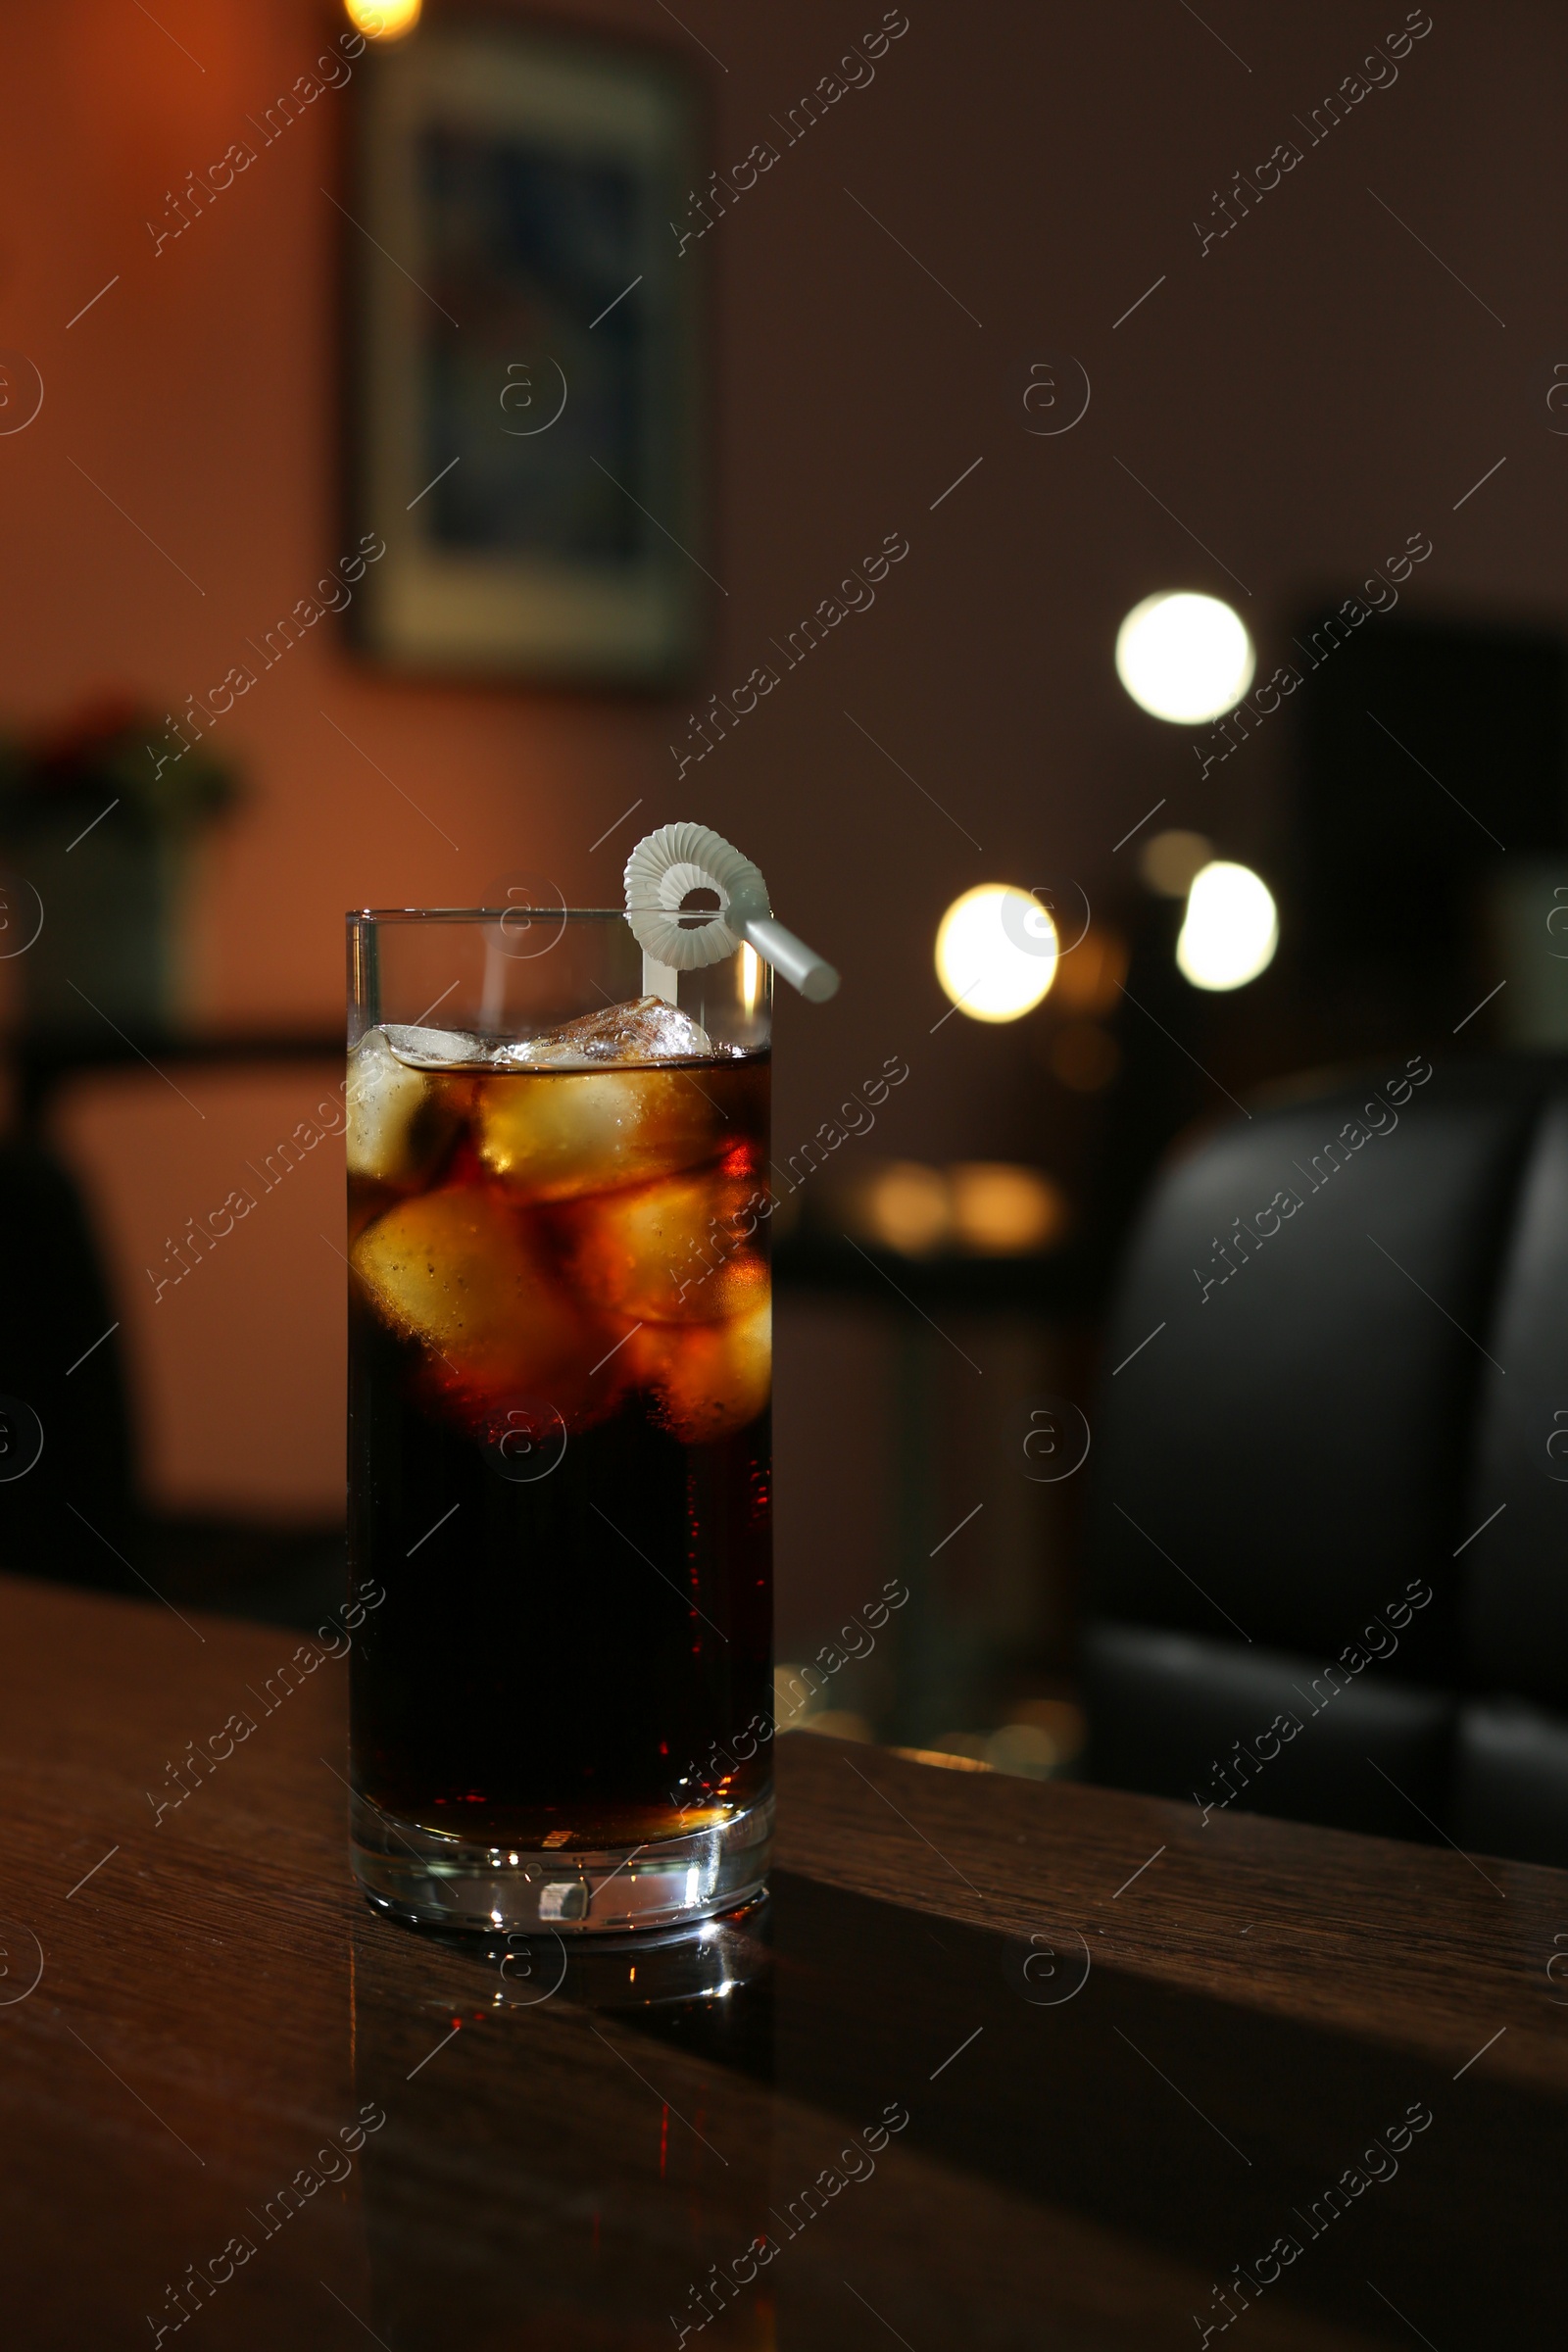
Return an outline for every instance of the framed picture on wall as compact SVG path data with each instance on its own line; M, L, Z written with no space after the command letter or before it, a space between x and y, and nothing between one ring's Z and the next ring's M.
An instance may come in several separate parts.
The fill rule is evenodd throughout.
M698 466L702 394L697 262L669 226L686 217L698 175L701 96L685 68L655 50L585 42L528 24L480 19L438 22L365 63L344 235L355 301L350 430L354 527L382 535L388 552L367 575L355 609L359 644L373 660L406 673L655 687L678 682L696 666L708 608Z

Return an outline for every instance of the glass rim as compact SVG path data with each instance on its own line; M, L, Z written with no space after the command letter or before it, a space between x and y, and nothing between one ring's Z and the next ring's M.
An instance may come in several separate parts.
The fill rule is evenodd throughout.
M514 904L498 906L366 907L346 910L345 922L497 921L511 917L537 916L542 919L583 921L626 920L627 910L624 906L610 908L566 906L563 905L536 906ZM717 911L694 908L693 913Z
M567 907L564 905L541 906L513 904L499 907L361 908L346 911L347 924L375 923L471 922L504 923L509 921L602 922L627 921L632 913L672 916L683 931L695 930L725 919L727 910L720 907L670 908L660 906L606 908Z

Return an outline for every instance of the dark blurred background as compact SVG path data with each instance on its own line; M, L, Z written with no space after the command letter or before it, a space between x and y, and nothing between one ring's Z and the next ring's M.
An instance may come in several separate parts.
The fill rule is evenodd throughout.
M330 0L163 0L157 18L111 0L8 1L5 26L0 468L8 529L0 730L7 733L8 1293L0 1388L41 1416L38 1468L2 1487L4 1566L304 1620L341 1576L343 1331L340 1167L332 1143L299 1156L220 1249L181 1257L181 1244L337 1087L346 906L480 903L520 875L577 905L615 904L624 854L643 831L683 815L715 825L763 866L779 912L844 971L832 1004L778 1004L775 1141L785 1165L891 1060L907 1066L866 1131L821 1154L781 1213L777 1371L780 1659L808 1662L893 1578L910 1594L871 1661L834 1670L802 1714L956 1761L1045 1774L1083 1766L1079 1628L1107 1311L1134 1221L1160 1170L1254 1102L1309 1098L1348 1066L1557 1054L1568 1042L1563 663L1568 348L1559 314L1568 26L1545 5L1264 18L1234 6L910 12L862 84L845 91L702 243L700 658L671 691L421 675L375 660L327 616L224 721L219 767L176 846L43 834L27 795L41 774L107 801L125 727L174 724L339 555L358 478L356 148L377 67L375 42L171 243L176 197L350 23ZM812 0L779 15L636 0L535 13L426 3L410 45L477 17L652 48L690 80L708 164L729 170L872 25ZM1238 716L1182 722L1142 708L1117 675L1118 628L1146 598L1183 590L1224 601L1246 624L1256 663ZM977 1020L933 962L944 910L981 884L1014 885L1054 924L1054 985L1015 1019ZM890 533L907 557L699 767L677 776L694 720ZM1223 912L1205 934L1225 986L1198 985L1177 964L1195 876L1245 866L1277 908L1277 948L1240 981ZM85 940L131 901L157 917L146 961L69 1001L28 935L31 882L58 930Z

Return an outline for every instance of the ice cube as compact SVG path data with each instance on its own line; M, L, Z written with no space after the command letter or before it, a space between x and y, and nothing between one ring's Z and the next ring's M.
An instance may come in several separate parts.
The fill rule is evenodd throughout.
M396 1334L418 1341L430 1354L437 1391L464 1392L464 1399L481 1413L494 1401L522 1392L558 1411L568 1427L578 1427L613 1402L618 1372L613 1359L596 1381L593 1370L616 1337L591 1313L574 1306L553 1279L543 1252L521 1215L484 1187L449 1185L395 1204L363 1233L353 1248L351 1264L378 1317Z
M531 1040L498 1050L496 1063L507 1066L583 1068L602 1063L632 1064L698 1056L712 1057L715 1050L700 1024L657 997L647 996L581 1017Z
M654 1417L671 1435L687 1445L724 1438L746 1427L767 1405L771 1383L771 1301L765 1298L759 1305L722 1323L685 1326L646 1324L632 1333L622 1351L631 1360L634 1377L654 1391Z
M719 1144L723 1118L692 1073L655 1068L597 1069L581 1066L514 1070L478 1081L476 1114L479 1152L484 1164L521 1196L543 1201L563 1200L641 1183L689 1168L713 1154Z
M349 1056L347 1088L347 1163L350 1174L397 1185L416 1182L432 1171L451 1140L465 1103L451 1084L440 1088L394 1051L392 1037L436 1033L391 1032L375 1026L368 1031Z
M561 1212L575 1286L605 1308L629 1320L716 1323L758 1305L767 1295L767 1264L755 1241L766 1196L746 1177L727 1174L719 1167L593 1198Z
M489 1050L479 1038L468 1033L448 1031L418 1026L384 1024L382 1032L399 1060L422 1068L452 1068L470 1067L489 1058Z

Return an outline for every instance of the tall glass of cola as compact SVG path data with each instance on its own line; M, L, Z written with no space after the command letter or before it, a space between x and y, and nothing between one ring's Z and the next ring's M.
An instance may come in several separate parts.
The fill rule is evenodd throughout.
M498 1935L674 1930L742 1905L763 1887L771 1834L770 1294L767 1250L770 973L749 945L646 994L643 956L621 911L512 908L360 912L349 917L350 1548L364 1613L353 1653L352 1848L357 1877L374 1904L407 1921Z

